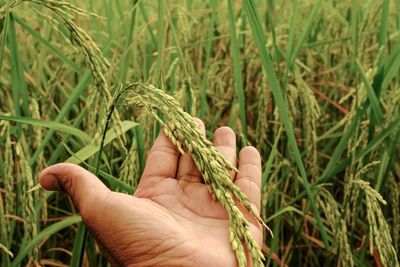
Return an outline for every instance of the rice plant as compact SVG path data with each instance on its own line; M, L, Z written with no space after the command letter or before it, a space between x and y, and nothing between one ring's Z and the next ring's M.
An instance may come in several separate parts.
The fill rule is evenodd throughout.
M85 234L86 230L72 203L64 194L44 191L36 186L39 171L58 162L76 163L97 174L112 190L130 194L134 192L143 171L147 154L161 127L182 153L190 152L212 194L228 212L231 222L231 245L241 266L247 264L242 250L248 248L256 265L275 266L399 266L400 236L400 74L400 3L394 0L372 1L271 1L250 0L166 1L104 1L2 0L0 6L0 266L69 265L109 266L106 256L92 236ZM240 202L251 212L247 197L226 177L228 170L236 171L213 147L209 140L216 129L225 124L236 132L238 149L250 144L259 149L263 162L261 218L253 214L271 228L271 234L265 229L263 246L258 248L246 232L246 223L235 203ZM203 119L207 128L206 138L194 130L192 116Z

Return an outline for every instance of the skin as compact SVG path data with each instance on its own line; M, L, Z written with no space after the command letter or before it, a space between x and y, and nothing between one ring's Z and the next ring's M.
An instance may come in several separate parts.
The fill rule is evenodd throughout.
M134 196L110 191L97 177L77 165L64 163L54 165L42 171L39 178L42 187L48 190L60 190L69 195L80 213L84 222L101 246L114 266L237 266L235 255L231 248L228 229L229 223L226 211L211 196L189 153L181 156L162 130L148 156L146 166ZM231 174L233 180L250 199L256 211L259 211L260 205L261 161L258 151L253 147L245 147L240 151L238 162L236 156L236 143L234 131L227 127L221 127L215 132L214 143L218 150L239 169L239 174ZM241 209L250 223L251 232L261 247L262 241L262 227L245 210ZM204 135L204 124L197 120ZM248 261L251 266L251 260L248 255Z

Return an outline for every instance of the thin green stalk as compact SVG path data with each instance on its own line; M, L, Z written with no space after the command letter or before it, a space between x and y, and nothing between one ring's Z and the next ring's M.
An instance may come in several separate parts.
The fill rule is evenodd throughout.
M133 6L130 15L130 19L129 26L127 32L127 36L125 44L125 48L124 51L128 51L122 59L123 59L121 68L120 73L120 77L119 79L120 83L124 84L126 83L127 75L129 67L129 62L131 62L132 58L131 46L132 44L133 35L135 28L136 16L136 12L139 1L140 0L133 0Z
M2 29L0 29L0 77L2 76L3 72L3 65L4 51L6 43L8 36L9 27L9 23L10 15L9 17L10 8L8 4L7 2L6 5L5 16L3 22Z
M64 146L60 143L61 144L58 144L48 161L48 164L51 165L55 164L56 162L60 160L60 156L63 151ZM81 123L87 114L89 110L85 109L82 111L81 111L77 118L74 120L73 127L78 127ZM64 140L65 144L66 143L70 140L71 136L67 136Z
M20 266L25 257L29 254L30 251L39 245L39 243L55 233L56 233L65 228L70 226L70 225L78 223L82 220L80 216L72 216L59 222L53 224L44 229L36 236L26 244L26 246L21 249L14 259L11 265L11 267L15 267Z
M245 138L247 139L247 123L246 108L245 95L243 87L242 70L240 61L240 57L239 44L236 31L236 18L232 0L227 0L228 4L229 29L230 31L230 46L233 64L234 84L236 96L239 106L239 115L241 123L241 129ZM231 120L235 121L235 117Z
M99 177L99 174L101 159L103 151L105 138L108 126L111 119L112 114L114 110L116 101L113 102L115 103L111 105L103 131L102 136L100 147L96 163L96 168L94 173L96 177ZM83 236L81 240L81 247L79 259L79 266L82 267L83 265L84 253L86 246L88 234L87 228L81 223L80 227L84 228L83 232ZM119 98L120 94L119 94L116 99L116 100Z
M69 112L80 96L86 87L90 80L90 72L86 71L79 83L75 88L73 92L70 97L61 110L57 116L54 121L59 123L60 122L67 116ZM50 141L52 138L55 132L54 130L50 130L45 136L39 147L36 149L33 155L30 159L29 162L30 166L31 166L35 163L38 158L40 154Z
M265 45L266 42L264 34L261 29L260 22L253 0L245 0L244 5L245 9L248 14L249 19L253 34L259 51L261 55L261 59L264 70L269 80L272 92L279 111L280 117L284 125L290 147L294 156L295 161L299 169L303 185L307 193L308 199L316 220L318 228L319 228L324 245L328 250L329 246L328 237L320 215L315 203L314 195L310 188L309 182L308 182L306 170L302 161L300 151L297 145L295 135L289 117L286 105L276 76L274 70L270 57Z
M262 178L262 186L261 188L263 193L264 188L266 187L267 181L268 178L272 168L273 162L275 158L277 151L278 142L279 142L282 130L282 127L280 127L276 136L275 139L273 146L266 163L263 171Z
M51 52L59 58L63 63L67 65L73 70L77 73L80 73L81 71L76 64L69 59L58 49L52 45L49 41L44 38L35 30L23 19L18 16L14 16L16 22L21 26L34 37L34 38Z
M354 117L352 122L343 135L335 149L329 162L319 180L311 185L312 190L316 189L317 185L324 183L330 178L334 175L342 171L350 165L351 161L355 161L359 160L369 153L375 148L383 143L391 134L395 134L398 130L400 126L400 115L397 116L381 133L374 137L371 142L367 144L364 148L355 152L355 154L339 162L340 155L343 153L346 144L349 139L355 130L359 122L356 122L361 118L362 114L357 115L359 116ZM306 189L291 200L288 205L292 205L306 196L307 194Z
M166 15L168 19L171 30L172 36L173 38L178 51L178 53L181 63L183 66L184 75L187 77L190 77L189 71L187 70L191 69L193 70L194 68L191 61L190 62L186 62L188 61L188 57L185 57L185 55L181 45L180 45L177 33L176 28L173 22L172 21L171 17L167 11ZM165 5L167 4L165 1L166 0L161 0L164 1L164 6ZM186 81L189 79L185 79Z
M158 4L158 31L157 46L156 77L155 75L157 87L161 87L162 81L162 71L164 52L165 34L164 19L164 15L167 11L165 8L165 2L163 1L159 1Z
M386 143L390 144L390 147L386 147L385 154L383 155L388 155L387 165L382 164L380 167L379 174L376 183L375 190L377 190L381 195L385 187L386 182L391 172L395 177L396 173L395 168L397 158L396 157L400 138L400 131L398 131L394 136L393 141L394 139L393 143L389 142Z
M153 31L150 26L146 26L147 30L150 36L154 47L156 48L157 46L157 39ZM142 4L142 0L139 4L139 8L144 19L144 21L148 23L149 21L147 13L143 3Z
M380 47L386 47L388 34L389 19L389 15L390 1L388 0L384 0L383 3L381 17L380 29L378 35L378 43ZM379 69L384 63L384 59L382 56L379 60L378 65Z
M383 121L383 113L379 103L379 100L372 87L368 80L368 79L359 61L357 59L355 60L356 66L359 71L367 93L367 96L376 120L378 121L379 125L382 125Z
M396 132L398 132L400 125L400 115L398 115L390 124L370 141L363 149L356 151L356 152L354 156L354 160L359 160L364 157L371 152L378 146L382 144L391 134L396 134ZM335 168L332 171L332 175L344 170L349 164L351 158L347 158L336 164Z
M290 23L288 41L286 55L286 60L288 63L287 71L289 68L289 61L292 57L292 54L294 54L294 49L295 41L297 41L296 36L296 32L298 24L298 14L300 13L298 10L298 5L299 5L297 0L293 0L293 9L291 18Z
M217 4L216 0L211 0L211 13L208 32L207 35L207 39L205 47L206 56L205 63L202 80L200 92L200 105L199 118L203 120L207 114L208 106L206 88L207 90L208 75L210 64L212 47L214 35L215 28L216 24Z
M314 21L315 18L320 8L322 0L316 0L307 18L307 20L304 26L300 36L296 41L296 45L295 47L289 46L289 48L287 52L287 60L288 60L284 78L282 84L283 84L282 88L284 89L286 88L287 80L288 82L289 72L291 71L294 64L296 58L299 52L302 47L305 40L311 30L312 27L315 22ZM294 38L291 35L294 35L294 31L291 31L289 38ZM293 24L297 19L293 18ZM296 10L297 8L297 1L296 3ZM295 18L298 15L294 15Z
M11 57L11 75L12 79L11 83L13 88L13 98L15 111L15 115L19 116L23 113L28 116L30 114L28 106L29 104L28 95L28 91L26 81L23 75L23 63L21 62L20 55L19 47L17 37L15 25L15 20L13 14L9 12L9 28L8 41ZM21 108L20 100L22 100L22 111Z

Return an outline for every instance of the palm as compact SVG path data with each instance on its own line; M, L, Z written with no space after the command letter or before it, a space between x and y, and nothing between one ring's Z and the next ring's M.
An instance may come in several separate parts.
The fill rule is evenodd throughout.
M76 178L71 174L58 177L58 185L51 184L46 175L55 175L51 168L70 168L73 166L51 167L41 174L41 182L44 187L50 189L62 188L69 194L78 208L85 223L100 243L115 265L154 266L233 266L237 263L229 241L229 220L225 210L209 193L207 185L203 184L201 176L190 156L186 154L181 156L164 134L160 134L149 154L144 172L134 196L109 191L104 185L100 184L96 178L88 172L80 171L74 176L86 176L80 180L84 184L80 186L74 185ZM239 176L235 178L235 182L249 197L255 207L259 209L260 193L260 161L258 153L255 149L248 148L242 150L239 156ZM234 133L227 127L215 133L214 144L226 158L236 165L236 147ZM257 242L261 245L262 237L261 227L245 213L252 223L251 230Z
M139 216L144 220L139 231L148 235L139 236L141 240L153 240L153 244L146 244L150 247L158 247L157 256L164 253L167 258L174 259L171 263L175 263L182 266L206 266L211 263L214 266L235 266L235 257L230 246L228 229L229 221L227 218L226 212L220 205L212 199L207 187L203 184L195 183L195 184L170 178L154 177L155 185L147 187L145 186L131 199L132 203L136 208L132 210L135 216L128 216L127 220L136 220ZM168 244L163 243L164 240L170 240ZM149 253L149 259L155 256ZM180 264L175 260L177 259L181 260ZM152 220L151 226L147 223ZM137 215L143 211L143 215ZM133 249L137 250L136 246Z

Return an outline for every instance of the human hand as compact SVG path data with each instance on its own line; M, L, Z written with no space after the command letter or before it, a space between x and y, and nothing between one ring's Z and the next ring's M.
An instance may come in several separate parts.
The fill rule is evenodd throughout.
M114 266L236 266L237 262L229 240L229 219L226 211L218 202L213 199L202 179L202 177L189 153L181 155L162 130L149 153L143 174L134 196L110 191L96 176L77 165L65 163L53 165L40 173L40 183L46 190L62 190L68 194L80 212L84 223L105 251ZM232 172L232 178L242 191L247 195L258 212L260 207L261 160L258 151L253 147L244 147L239 154L238 167L239 171L237 175ZM214 145L233 165L237 167L235 134L229 127L223 127L216 130L214 137ZM250 224L250 230L260 247L262 243L262 227L245 209L241 209ZM202 133L205 133L204 124L198 120ZM247 261L251 264L251 256Z

